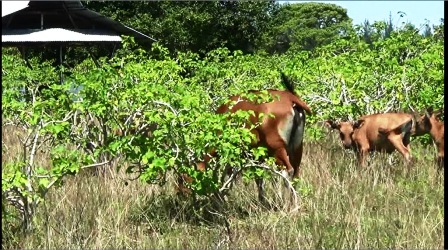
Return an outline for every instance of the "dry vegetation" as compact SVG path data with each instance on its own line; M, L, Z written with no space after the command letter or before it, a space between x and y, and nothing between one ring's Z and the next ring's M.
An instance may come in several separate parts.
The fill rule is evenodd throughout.
M40 206L34 221L35 231L27 236L14 232L11 225L2 225L3 235L2 248L52 249L71 248L87 249L98 248L123 248L130 249L153 248L161 249L172 248L228 248L275 249L298 248L339 248L350 249L371 248L442 249L444 238L443 182L444 172L437 173L434 161L435 150L431 147L424 147L413 144L413 154L417 160L411 168L404 165L398 153L392 154L393 160L391 165L387 156L379 155L370 158L370 167L363 169L356 166L353 153L340 149L337 138L332 135L332 139L322 144L306 144L302 166L303 181L297 187L300 197L300 210L289 213L277 191L281 187L273 181L266 181L267 195L276 208L269 210L260 206L254 182L237 184L232 192L224 214L207 212L208 204L198 204L205 209L193 210L191 200L175 196L172 180L164 186L158 187L135 181L127 181L127 175L110 171L100 175L84 173L66 179L64 185L49 192L44 203ZM2 163L19 156L20 150L14 131L2 127ZM36 160L46 161L45 151Z

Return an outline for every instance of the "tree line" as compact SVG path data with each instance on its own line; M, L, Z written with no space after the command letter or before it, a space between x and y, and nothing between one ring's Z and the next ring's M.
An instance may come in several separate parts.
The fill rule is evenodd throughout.
M392 13L388 20L371 22L367 20L360 24L354 24L344 8L335 4L310 2L281 4L277 1L215 1L83 1L84 6L155 38L161 46L168 49L171 55L175 56L179 52L193 52L202 57L209 52L219 48L226 48L231 51L240 51L244 54L250 54L266 52L270 55L281 54L288 52L311 51L340 39L349 40L361 40L369 44L370 48L374 48L374 43L389 38L393 32L400 32L409 31L417 36L436 39L443 43L444 37L444 19L435 25L423 24L420 28L407 22L400 26L392 23ZM111 49L106 46L102 45L87 48L81 47L64 47L66 56L63 63L66 68L72 68L85 59L93 55L98 58L104 56L108 57L112 56ZM29 58L37 57L44 61L54 61L54 66L58 66L57 55L58 51L51 47L28 49ZM146 50L151 49L143 45ZM405 15L400 12L396 15Z
M87 1L82 3L88 8L125 24L153 37L172 52L181 51L190 51L201 54L224 46L231 51L239 50L245 53L254 53L260 51L271 53L283 53L291 49L296 50L311 50L341 38L348 38L356 35L371 44L379 39L386 39L395 28L390 17L388 21L371 22L367 20L361 24L354 24L344 8L335 4L310 2L281 4L277 1L131 1ZM427 24L423 26L422 36L436 36L443 40L443 18L440 24L431 27ZM419 33L420 29L408 23L406 27ZM404 15L400 11L397 15Z

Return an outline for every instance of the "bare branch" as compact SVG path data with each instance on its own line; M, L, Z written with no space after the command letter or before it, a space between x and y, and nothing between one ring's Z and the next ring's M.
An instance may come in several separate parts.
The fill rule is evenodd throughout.
M222 186L219 190L219 193L221 193L226 190L230 189L230 184L231 186L232 181L234 181L235 177L242 171L240 170L238 171L233 171L231 175L228 179ZM226 174L225 172L224 174Z
M179 151L179 147L177 143L174 143L176 147L176 153L175 160L177 160L179 155L180 149Z
M168 107L176 116L178 116L178 112L169 104L164 102L158 101L151 101L154 103Z
M82 168L80 169L84 169L94 167L98 167L104 165L105 165L111 162L113 160L110 160L106 161L99 163L92 164L80 167Z
M330 99L322 96L320 96L316 94L312 94L308 97L311 99L310 103L314 103L315 101L319 101L329 103L331 104L332 102Z
M36 153L38 140L39 134L40 133L36 132L35 135L30 154L29 162L27 165L25 173L27 177L28 181L26 184L27 188L29 192L32 192L32 188L31 183L32 182L31 177L31 169L33 165L34 161L34 158Z

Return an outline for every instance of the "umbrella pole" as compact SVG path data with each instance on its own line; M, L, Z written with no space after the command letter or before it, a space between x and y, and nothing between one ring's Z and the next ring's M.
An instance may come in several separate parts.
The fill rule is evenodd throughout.
M64 83L63 82L63 70L62 65L63 61L61 60L63 60L63 56L62 45L60 45L59 50L59 54L60 70L60 84Z

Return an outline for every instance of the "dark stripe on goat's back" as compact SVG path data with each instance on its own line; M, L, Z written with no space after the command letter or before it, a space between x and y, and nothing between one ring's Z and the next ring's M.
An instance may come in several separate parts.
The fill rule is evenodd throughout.
M409 133L411 132L413 125L412 127L413 123L413 120L412 119L410 120L401 126L401 132L404 133Z

